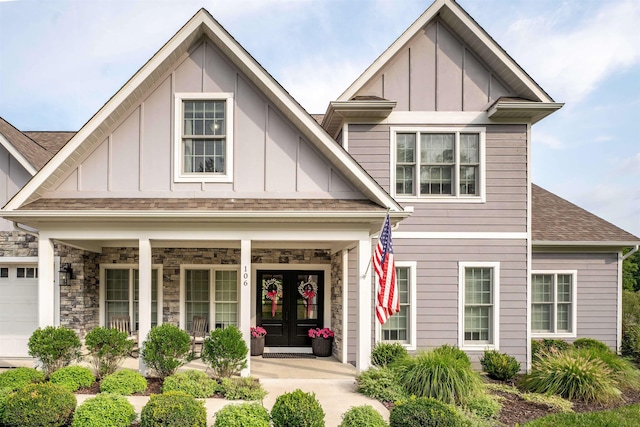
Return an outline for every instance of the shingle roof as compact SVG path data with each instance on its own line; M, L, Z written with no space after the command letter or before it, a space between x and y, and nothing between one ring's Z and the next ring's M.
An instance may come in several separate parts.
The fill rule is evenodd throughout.
M51 158L53 154L48 152L45 148L18 130L5 120L0 117L0 132L6 139L26 160L34 169L39 170Z
M74 136L76 132L54 131L24 131L23 133L43 147L53 156Z
M546 190L534 184L532 184L532 238L534 242L622 242L640 244L640 239L632 234L625 231L603 219Z

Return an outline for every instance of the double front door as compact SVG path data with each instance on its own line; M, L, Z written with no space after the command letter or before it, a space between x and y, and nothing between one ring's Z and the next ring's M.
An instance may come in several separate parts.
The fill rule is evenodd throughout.
M298 270L294 271L284 270L258 270L257 275L257 323L267 330L265 341L265 346L297 347L310 346L311 342L308 333L309 328L323 327L324 271L318 271Z

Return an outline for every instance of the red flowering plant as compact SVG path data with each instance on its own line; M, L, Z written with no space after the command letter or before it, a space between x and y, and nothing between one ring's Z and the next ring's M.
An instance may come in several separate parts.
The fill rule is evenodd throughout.
M334 331L329 328L313 328L308 330L308 336L312 338L323 338L327 339L335 337L334 336Z
M251 336L255 338L264 336L268 333L267 332L264 328L260 326L255 326L257 327L250 327Z

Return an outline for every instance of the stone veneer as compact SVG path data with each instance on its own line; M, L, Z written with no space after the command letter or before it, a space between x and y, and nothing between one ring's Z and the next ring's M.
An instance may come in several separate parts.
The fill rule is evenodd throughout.
M333 350L333 355L340 360L342 358L344 337L343 332L343 285L342 250L332 255L331 262L331 324L335 334Z

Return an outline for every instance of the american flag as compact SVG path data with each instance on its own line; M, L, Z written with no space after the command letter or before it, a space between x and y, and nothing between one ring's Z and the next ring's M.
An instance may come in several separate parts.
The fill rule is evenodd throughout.
M395 266L389 215L387 214L373 257L373 263L375 272L378 279L379 288L376 306L376 314L380 324L384 324L392 315L400 311L399 300L396 290L396 283Z

